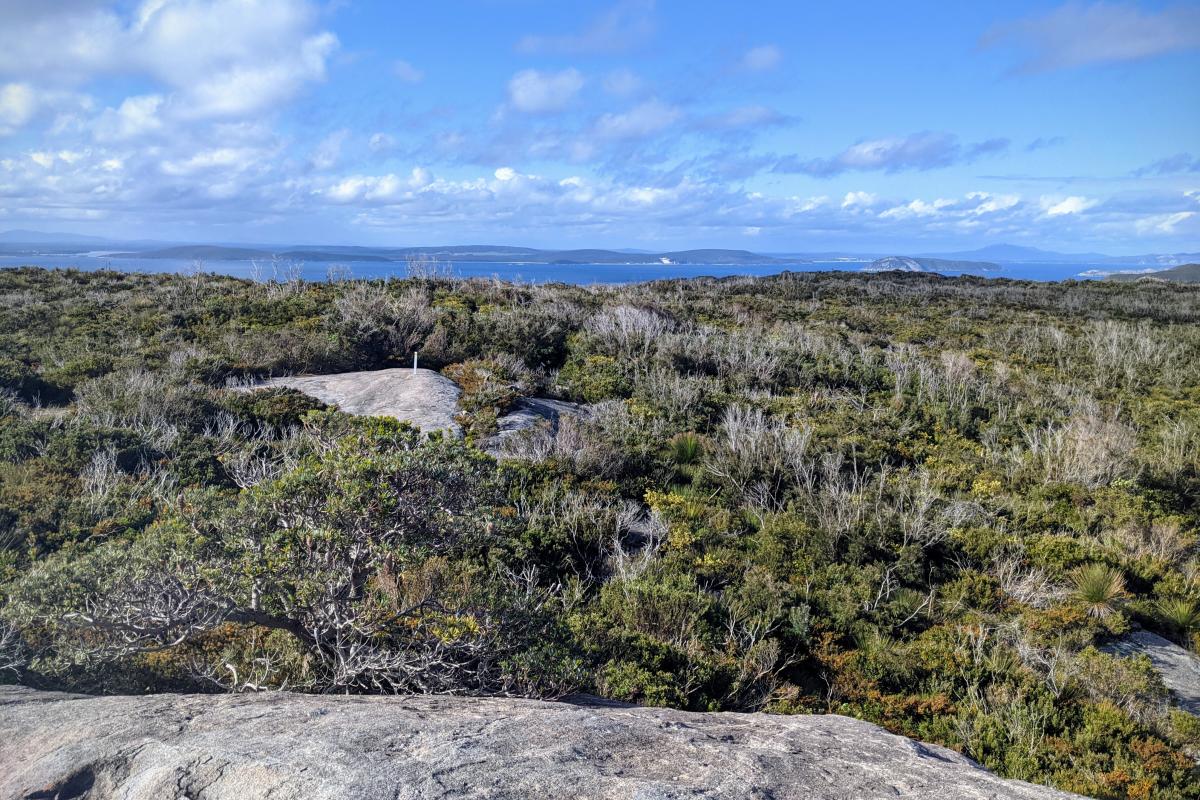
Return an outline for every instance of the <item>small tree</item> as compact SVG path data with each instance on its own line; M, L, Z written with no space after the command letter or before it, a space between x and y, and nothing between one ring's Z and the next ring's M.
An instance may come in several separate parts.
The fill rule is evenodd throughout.
M239 628L277 631L293 639L303 656L288 660L245 649L243 640L235 635L241 656L200 659L197 672L234 688L248 688L243 676L255 671L254 687L283 685L325 691L514 693L554 693L560 684L544 681L537 641L553 643L548 591L538 587L535 572L514 573L488 554L498 544L508 510L492 460L452 439L424 439L414 428L382 419L357 420L317 413L319 425L340 419L351 431L316 431L329 439L324 449L281 477L243 491L234 507L215 510L205 504L185 505L177 518L156 528L135 547L113 545L99 550L90 570L85 559L71 562L82 569L58 594L68 594L66 619L107 654L124 654L181 648ZM49 623L57 611L43 597L31 605L34 615Z

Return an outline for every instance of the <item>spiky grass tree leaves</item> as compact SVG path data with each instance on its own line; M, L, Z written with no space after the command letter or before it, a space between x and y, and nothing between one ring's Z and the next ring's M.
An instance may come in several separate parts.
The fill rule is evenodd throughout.
M1162 620L1177 633L1185 637L1195 631L1200 631L1200 603L1193 599L1184 597L1176 597L1158 601L1155 605L1155 609Z
M1120 570L1101 563L1091 563L1076 568L1070 575L1074 599L1083 605L1089 615L1100 619L1104 619L1117 612L1120 605L1129 596L1125 586L1124 576Z

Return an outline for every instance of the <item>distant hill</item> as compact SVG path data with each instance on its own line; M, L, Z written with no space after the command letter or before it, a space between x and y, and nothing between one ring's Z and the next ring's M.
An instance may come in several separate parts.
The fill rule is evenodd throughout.
M999 264L988 262L943 259L923 257L889 256L875 260L860 271L871 272L897 271L908 272L989 272L1002 270Z
M187 259L221 261L268 260L277 258L290 261L308 261L312 262L335 261L361 261L388 262L394 260L384 256L368 252L354 253L294 249L277 252L251 248L208 245L186 245L153 250L113 254L113 258L176 259Z
M401 262L409 258L421 258L465 262L521 262L551 264L638 264L655 263L678 264L783 264L789 261L741 250L703 249L654 253L630 253L601 249L550 250L492 245L465 245L403 248L378 248L331 246L296 246L276 251L253 247L206 245L184 245L136 252L118 253L112 257L157 259L242 260L258 260L276 258L298 261L356 261Z
M726 264L749 263L771 263L783 260L743 250L699 249L664 253L659 255L670 259L673 263L686 264Z
M489 245L471 245L466 246L421 247L381 250L394 258L420 256L459 261L511 261L552 264L635 264L658 263L683 264L753 264L788 263L788 261L743 250L705 249L659 252L635 252L590 248L555 250Z
M1097 253L1064 253L1036 248L1004 244L996 244L969 251L927 254L933 258L982 260L1013 263L1084 263L1138 266L1176 266L1200 261L1200 253L1150 254L1119 256Z
M43 232L19 229L0 232L0 243L31 244L102 244L109 243L113 240L102 237L65 233Z
M153 250L111 254L115 258L173 259L246 260L272 257L272 253L256 249L207 245L184 245Z
M928 257L951 260L966 260L1019 263L1026 262L1040 263L1104 261L1113 257L1104 254L1094 253L1063 253L1031 247L1003 244L995 244L968 251L928 254Z
M1182 266L1200 262L1200 253L1178 253L1174 254L1150 254L1131 256L1113 257L1101 260L1101 263L1137 266Z
M1125 274L1109 274L1105 279L1110 281L1125 282L1133 282L1147 280L1186 283L1200 283L1200 263L1190 263L1171 268L1147 273Z

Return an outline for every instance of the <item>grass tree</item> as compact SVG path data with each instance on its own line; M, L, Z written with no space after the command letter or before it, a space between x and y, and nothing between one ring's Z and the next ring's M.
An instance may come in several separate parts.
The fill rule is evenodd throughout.
M1070 576L1074 599L1083 605L1089 615L1096 618L1105 619L1118 611L1120 603L1128 597L1123 574L1120 570L1101 563L1092 563L1082 566L1073 571Z

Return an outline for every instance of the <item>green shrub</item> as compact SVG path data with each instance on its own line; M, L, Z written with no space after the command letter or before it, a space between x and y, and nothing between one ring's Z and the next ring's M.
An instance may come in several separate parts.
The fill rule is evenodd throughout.
M623 374L617 359L604 355L587 355L569 359L559 372L558 379L567 396L579 401L593 403L612 398L627 397L632 387Z

